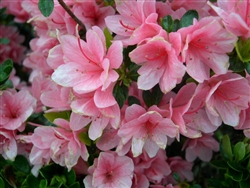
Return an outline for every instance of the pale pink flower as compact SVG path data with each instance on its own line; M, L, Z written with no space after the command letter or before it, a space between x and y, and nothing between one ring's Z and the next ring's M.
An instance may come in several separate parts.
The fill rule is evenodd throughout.
M25 90L17 92L12 92L7 90L0 93L0 99L1 103L0 108L0 128L3 128L9 130L14 130L18 129L18 130L22 131L25 127L24 123L34 111L36 107L36 102L35 97L31 96L29 92Z
M86 188L103 188L107 187L112 188L126 188L131 187L133 174L134 166L132 159L126 156L119 156L114 152L101 152L97 160L96 158L94 161L94 165L89 168L90 175L87 176L84 180L84 184Z
M17 150L18 150L16 141L15 136L16 132L12 130L8 130L0 127L0 154L6 159L14 161L15 158L17 154Z
M212 17L204 17L200 21L194 20L193 25L181 29L177 31L181 36L183 43L183 48L181 52L183 61L186 61L187 73L198 82L202 82L210 77L210 68L217 74L224 74L227 72L229 65L229 56L226 54L232 51L237 40L237 38L226 30L223 27L218 18Z
M1 8L6 7L7 9L6 13L11 14L15 16L14 21L17 22L23 23L27 21L29 18L29 14L23 9L21 5L23 1L24 0L16 0L13 4L13 1L7 0L1 0L0 7Z
M167 184L171 183L173 184L177 184L176 180L173 178L173 174L174 172L178 174L181 182L185 180L190 181L192 181L194 179L192 170L193 164L193 163L187 161L178 156L174 157L171 157L167 159L167 161L169 164L170 168L172 172L169 176L165 178L164 182Z
M165 149L167 144L167 137L176 137L179 133L178 126L175 125L169 118L165 118L159 111L160 111L155 105L149 108L147 111L142 107L138 105L134 104L135 105L130 106L126 109L125 116L125 121L119 130L118 133L122 140L122 144L125 145L127 142L132 141L131 147L134 158L140 155L144 149L151 158L155 156L160 148Z
M120 15L107 16L105 20L108 28L113 32L118 35L114 38L122 41L124 45L131 45L136 44L147 38L153 37L159 33L161 26L157 24L158 15L155 9L155 0L149 0L151 1L145 0L139 1L131 0L127 1L123 0L115 0L116 8Z
M164 30L161 30L160 34L138 45L136 49L129 53L129 56L133 62L142 66L138 71L139 75L138 82L138 88L144 90L148 90L152 88L159 83L162 92L166 93L173 89L176 85L176 84L180 83L185 73L185 67L182 62L180 62L178 58L180 50L181 40L179 33L173 33L175 34L170 33L169 38Z
M249 15L250 8L250 4L248 0L241 0L243 1L235 0L218 0L217 2L217 6L213 5L212 3L208 1L208 3L213 9L222 19L225 26L227 30L231 32L237 36L241 36L246 39L250 37L250 13Z
M211 116L220 117L224 123L233 126L237 126L239 123L241 110L246 110L249 106L248 104L250 100L250 86L248 80L236 73L228 72L227 74L221 75L215 75L207 81L205 81L197 86L196 93L198 93L205 96L205 101L206 110Z
M88 30L86 36L87 42L80 39L71 35L65 35L60 37L60 41L64 55L65 60L65 64L60 65L55 71L52 75L52 79L57 83L65 87L73 87L74 91L80 94L94 91L101 87L102 91L106 90L110 85L118 79L119 75L114 69L116 69L120 67L123 58L122 53L122 44L118 41L114 42L106 53L106 47L105 38L103 33L101 29L95 26L90 30Z
M240 120L239 124L234 128L238 130L243 130L244 135L249 138L250 138L250 106L249 104L249 108L245 110L242 110L240 114Z
M15 62L20 64L24 58L25 57L26 47L25 47L21 45L24 41L24 36L19 34L18 29L18 28L14 26L10 26L0 25L0 38L6 38L10 41L9 42L8 44L4 44L0 43L0 64L4 62L7 59L12 59L14 63Z
M218 152L219 150L219 144L212 136L212 134L203 134L201 137L193 139L188 139L184 144L182 148L183 150L186 149L185 157L187 161L192 162L198 157L199 159L203 161L208 162L212 159L213 154L213 150L214 152Z

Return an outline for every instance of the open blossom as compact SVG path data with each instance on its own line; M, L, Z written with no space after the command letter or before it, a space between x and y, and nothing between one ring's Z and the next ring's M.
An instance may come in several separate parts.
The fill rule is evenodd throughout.
M14 161L15 158L17 154L17 145L15 137L15 131L11 130L8 130L0 127L0 154L6 159L8 159Z
M139 1L133 0L125 1L127 0L115 0L116 8L120 15L115 15L109 16L105 19L107 26L111 31L117 34L115 38L122 41L124 45L131 45L136 44L147 38L152 37L158 34L161 28L161 26L157 24L158 15L156 12L155 0L143 0Z
M248 0L241 0L243 1L235 0L218 0L217 2L217 6L216 6L209 2L208 3L214 10L222 19L225 26L227 30L231 32L237 36L241 36L246 39L250 37L250 4Z
M143 65L138 71L139 75L138 82L138 88L144 90L148 90L152 88L159 83L162 92L166 93L173 89L176 85L176 84L180 83L185 73L185 67L182 62L180 62L178 58L181 41L179 34L170 34L170 38L169 40L165 31L161 30L160 34L138 45L136 49L132 51L129 55L132 61L139 65ZM172 46L172 42L174 43L174 47Z
M212 116L220 117L224 123L233 126L238 126L240 119L240 114L241 110L246 110L249 106L248 104L250 100L250 86L248 80L236 73L228 72L227 74L219 75L215 75L207 81L205 81L197 86L196 92L205 95L205 104L207 112Z
M24 36L20 35L18 32L18 28L13 26L10 26L0 25L0 38L5 38L9 40L9 43L6 44L0 43L0 64L4 61L9 58L13 60L14 62L19 63L24 59L25 55L26 47L22 46L21 43L24 42Z
M13 92L6 90L7 91L0 92L0 99L1 103L0 108L0 128L3 128L9 130L17 130L15 129L23 130L25 125L23 124L34 111L36 107L36 101L34 97L30 95L28 91L25 90L17 92Z
M187 72L194 79L199 82L209 79L210 75L210 68L217 74L224 74L227 72L229 65L229 56L226 54L232 51L237 40L237 38L225 29L223 27L218 18L212 17L205 17L198 21L195 19L193 25L181 29L176 32L180 33L183 41L182 58L186 62Z
M89 168L89 171L90 175L89 175L84 179L84 183L86 188L103 188L107 187L112 188L126 188L131 187L134 168L134 165L132 159L126 156L119 156L114 152L101 152L97 160L96 158L94 161L94 165Z
M74 36L70 35L64 35L60 37L60 41L64 55L65 60L65 64L60 65L55 71L52 75L52 79L57 83L65 87L73 87L74 91L80 94L94 91L100 87L102 91L108 88L110 84L114 82L118 79L119 75L114 69L119 68L122 62L122 44L118 41L114 42L106 53L106 46L104 34L100 28L94 26L92 29L87 31L86 36L86 42Z
M124 146L127 142L132 141L131 147L134 158L140 155L144 149L151 158L155 156L160 148L165 149L167 144L168 136L173 138L177 136L179 132L178 131L178 127L168 118L164 118L160 112L160 110L155 106L150 107L147 111L142 107L138 105L134 104L135 105L130 106L126 109L125 116L125 121L118 132L118 135L122 138L122 143Z
M218 152L219 150L219 143L213 138L211 134L203 134L202 137L197 138L193 139L189 139L184 143L183 148L184 150L186 147L186 154L185 156L187 161L192 162L198 157L203 161L209 162L212 159L213 151Z

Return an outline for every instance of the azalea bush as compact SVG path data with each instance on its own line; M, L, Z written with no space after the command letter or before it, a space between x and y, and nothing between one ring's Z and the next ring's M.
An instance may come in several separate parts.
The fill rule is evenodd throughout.
M103 187L124 188L164 188L235 187L247 188L250 183L250 2L246 0L172 0L166 1L144 0L17 0L0 0L0 7L0 149L0 187L43 188L99 188Z

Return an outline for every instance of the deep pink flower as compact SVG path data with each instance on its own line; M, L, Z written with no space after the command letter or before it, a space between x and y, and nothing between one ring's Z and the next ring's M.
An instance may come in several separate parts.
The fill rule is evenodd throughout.
M197 86L196 93L198 93L205 96L205 104L207 112L212 116L220 117L224 123L232 126L236 126L239 124L240 114L241 110L246 110L249 106L248 104L250 100L250 86L248 80L236 73L228 72L227 74L221 75L215 75L207 81L205 81Z
M133 174L134 166L132 159L126 156L119 156L114 152L101 152L97 160L96 158L94 161L94 165L93 166L89 168L90 175L89 175L84 179L84 183L86 188L103 188L107 187L111 188L126 187L131 187Z
M157 111L161 111L155 106L151 106L147 111L142 107L138 105L134 104L135 105L129 106L126 110L125 117L125 121L119 130L118 133L122 140L122 144L124 145L132 139L132 143L131 147L134 158L140 155L144 149L151 158L155 156L160 148L165 149L167 144L167 137L176 137L179 133L178 127L168 118L164 118L164 116Z
M226 54L232 51L237 40L237 38L226 30L223 27L218 18L212 17L204 17L200 21L194 20L193 25L181 29L177 31L181 36L184 45L181 53L182 53L183 60L186 64L188 74L198 82L202 82L210 77L210 68L217 74L224 74L227 72L229 65L229 56Z
M160 34L148 40L137 46L137 48L131 52L130 52L129 56L133 62L143 66L137 71L140 75L138 79L138 88L144 90L148 90L152 88L159 83L162 92L167 93L175 87L177 83L180 83L185 73L185 67L182 62L180 62L178 58L181 41L180 35L177 33L168 35L170 36L169 40L165 31L161 30Z
M122 53L122 44L118 41L114 42L106 53L106 47L105 38L103 33L101 29L95 26L90 30L88 30L86 36L87 42L80 39L71 35L65 35L60 37L60 41L64 55L65 60L65 64L60 65L55 71L52 75L52 79L57 83L65 87L73 87L74 91L80 94L94 91L100 87L103 91L108 88L111 84L117 80L119 76L117 72L114 70L120 67L123 58Z
M0 99L1 103L0 108L0 128L3 128L9 130L14 130L19 129L20 131L24 129L25 125L23 124L34 111L36 107L36 101L34 97L30 95L28 91L11 92L7 90L0 93Z
M0 25L0 38L6 38L10 41L9 42L8 44L4 44L0 43L0 64L5 61L5 60L10 58L11 59L15 62L20 64L24 58L25 57L26 47L22 46L21 43L23 43L25 38L21 35L18 32L18 28L13 26L10 26Z
M120 15L107 16L105 20L108 27L111 31L118 35L114 38L122 41L124 45L131 45L136 44L147 38L153 37L158 34L161 28L157 23L158 16L155 9L155 0L143 0L139 1L131 0L127 1L123 0L115 0L116 8Z
M212 136L212 134L203 134L202 137L197 138L193 139L189 139L184 143L183 148L184 150L186 147L186 152L185 156L187 161L192 162L198 157L199 158L203 161L208 162L212 159L213 153L213 151L218 152L219 150L219 144Z
M6 159L14 161L15 158L17 154L17 150L18 150L16 141L15 136L15 131L11 130L8 130L0 127L0 154Z

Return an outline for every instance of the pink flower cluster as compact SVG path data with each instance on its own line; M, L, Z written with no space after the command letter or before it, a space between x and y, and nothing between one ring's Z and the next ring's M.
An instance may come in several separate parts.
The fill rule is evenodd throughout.
M88 160L90 154L87 148L88 144L83 137L87 135L90 142L95 143L99 151L99 157L94 159L94 164L88 168L84 183L86 187L172 187L178 183L173 177L174 172L179 174L181 180L193 181L192 163L197 157L201 160L207 162L211 160L213 153L219 151L219 143L213 138L213 134L223 123L243 131L246 136L250 138L250 75L244 76L229 70L229 53L233 51L238 38L244 40L250 37L250 4L246 1L219 0L213 4L206 0L196 1L174 1L161 2L153 0L115 0L113 6L95 0L87 1L64 1L85 26L86 32L83 38L80 34L81 29L56 0L53 12L49 17L44 17L38 9L37 1L31 0L18 1L19 6L12 7L4 1L10 12L19 19L29 17L37 35L30 43L31 51L23 62L24 66L32 70L29 80L32 87L24 87L17 93L14 88L0 92L0 153L7 159L13 160L17 154L19 141L30 144L29 161L33 165L32 174L37 175L40 168L52 161L69 169L76 168L80 162ZM129 46L134 47L127 57L139 67L137 82L131 82L128 88L130 96L136 98L139 103L130 105L127 99L121 109L113 94L114 88L122 79L119 71L126 63L122 51ZM36 125L26 120L34 113L44 112L46 114L69 111L71 115L67 118L58 117L51 122L56 126L37 125L33 133L23 135L26 124ZM169 15L174 19L179 19L189 10L198 10L199 19L194 19L191 25L169 33L163 29L161 22L164 16ZM165 152L175 139L179 141L181 136L187 138L183 147L186 159L176 156L167 157ZM159 104L148 106L144 103L142 91L151 90L158 85L163 96ZM172 90L184 80L184 76L190 76L194 81L183 85L176 93ZM112 33L114 37L111 41L107 38L107 32Z

